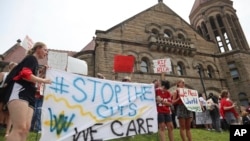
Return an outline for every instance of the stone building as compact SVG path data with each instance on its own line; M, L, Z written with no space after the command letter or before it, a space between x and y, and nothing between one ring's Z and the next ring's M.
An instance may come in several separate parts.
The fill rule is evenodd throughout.
M116 76L119 81L126 75L131 75L122 73L116 74L112 74L113 62L114 56L118 54L135 56L135 71L132 75L132 80L137 82L148 83L155 79L161 79L161 75L153 73L153 64L152 60L164 58L170 58L172 65L172 73L165 75L165 79L169 80L174 88L175 82L180 78L184 78L188 88L197 89L200 93L204 91L198 71L200 71L203 80L206 93L219 94L222 89L228 89L232 95L232 99L236 100L243 105L247 105L250 97L249 91L250 77L250 56L249 47L232 2L231 0L195 0L193 7L190 13L190 21L191 25L184 20L172 10L161 0L155 5L112 27L106 31L96 31L96 36L86 48L82 51L76 54L75 57L83 59L88 62L90 75L94 76L99 72L104 74L108 79L112 79Z
M172 88L175 88L175 83L178 79L183 78L188 88L195 89L201 92L219 94L222 89L227 89L231 92L232 99L237 101L243 105L247 105L250 97L250 56L249 47L232 2L231 0L195 0L194 4L189 16L191 25L188 23L167 6L162 0L159 0L157 4L112 27L105 31L97 30L95 38L84 48L79 52L73 54L71 56L84 60L88 63L88 68L89 76L94 76L98 73L104 74L107 79L113 79L120 80L127 75L131 75L132 81L144 83L150 83L155 79L161 79L162 74L157 74L153 72L153 64L152 60L166 58L171 58L172 72L164 75L164 79L169 80L172 84ZM118 54L135 56L135 65L133 74L120 73L116 74L112 73L114 56ZM201 82L205 82L203 87Z

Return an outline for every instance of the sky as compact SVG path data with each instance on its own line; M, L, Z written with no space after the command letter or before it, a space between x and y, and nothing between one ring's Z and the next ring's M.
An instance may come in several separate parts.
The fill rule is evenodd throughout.
M100 30L105 31L114 26L139 13L153 6L158 3L158 0L83 0L0 0L0 54L2 54L12 47L16 43L17 39L23 40L27 34L34 42L41 41L45 43L49 49L54 49L72 51L79 51L87 45L95 36L95 31ZM233 0L235 10L236 8L239 20L249 43L250 43L250 11L248 9L250 4L250 0ZM189 23L189 15L195 0L163 0L163 2L186 21Z

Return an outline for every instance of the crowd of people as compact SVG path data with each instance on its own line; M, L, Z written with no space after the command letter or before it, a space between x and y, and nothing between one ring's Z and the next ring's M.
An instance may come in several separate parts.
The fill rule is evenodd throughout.
M27 55L19 64L13 63L9 63L9 72L1 72L0 79L0 127L6 126L6 132L5 136L7 141L25 141L28 135L29 131L41 131L41 108L43 100L42 90L43 84L50 84L51 80L44 77L46 66L39 66L38 59L42 59L47 56L48 52L45 44L41 42L37 42L31 50L29 50ZM152 82L155 86L156 102L158 115L159 141L166 141L165 129L167 130L169 141L174 141L174 137L173 132L174 128L179 128L179 131L182 141L192 141L191 127L194 117L194 112L188 110L184 103L182 101L180 95L179 88L185 88L185 83L184 79L179 79L176 83L176 89L172 92L169 91L170 86L170 82L166 80L157 80L157 79ZM240 116L236 110L236 104L230 98L230 93L226 90L222 90L220 96L214 95L212 93L206 98L203 94L199 94L199 99L204 116L211 119L211 123L204 123L205 130L214 130L218 132L222 132L222 129L227 130L229 125L238 124L241 116L242 120L242 124L250 124L250 108L247 108ZM125 82L131 82L131 77L125 77L120 81ZM97 77L101 79L105 79L104 75L98 72ZM178 121L175 121L177 117Z

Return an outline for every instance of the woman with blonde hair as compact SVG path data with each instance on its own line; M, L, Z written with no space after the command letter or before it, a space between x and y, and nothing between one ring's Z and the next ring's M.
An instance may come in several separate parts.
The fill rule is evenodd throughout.
M32 117L33 113L34 104L35 104L36 83L41 83L50 84L51 80L38 77L37 72L39 67L38 63L38 59L42 59L46 57L48 52L45 44L41 42L36 42L32 49L28 51L28 55L10 72L6 79L7 86L6 89L6 100L12 124L12 130L7 138L6 137L7 141L26 141L29 131Z
M193 117L193 113L186 108L180 97L179 90L179 88L185 88L185 84L184 79L179 79L177 82L177 90L174 92L173 97L173 101L172 99L173 104L175 104L177 109L176 110L176 115L179 121L180 131L180 135L182 139L182 141L186 141L186 136L188 140L188 141L192 141L191 130L190 132L191 127L192 117Z

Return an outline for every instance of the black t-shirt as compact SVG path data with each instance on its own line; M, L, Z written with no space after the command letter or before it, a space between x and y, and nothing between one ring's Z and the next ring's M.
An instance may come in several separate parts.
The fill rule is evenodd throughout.
M27 55L18 65L11 70L6 79L7 86L5 92L4 102L8 102L14 82L15 82L21 85L28 90L30 90L31 94L30 94L32 97L35 96L36 89L35 84L35 83L27 81L21 78L21 79L16 81L12 79L16 76L21 72L24 67L29 68L32 72L33 75L37 75L38 69L39 67L37 59L32 55Z

